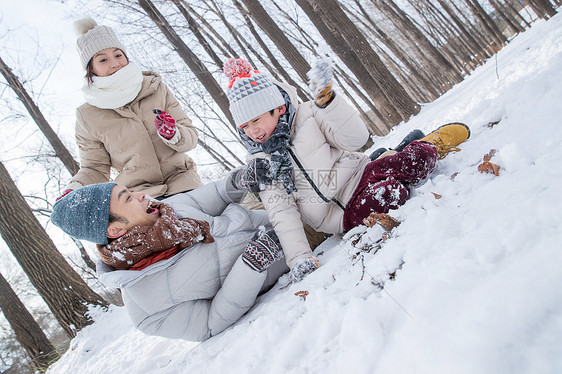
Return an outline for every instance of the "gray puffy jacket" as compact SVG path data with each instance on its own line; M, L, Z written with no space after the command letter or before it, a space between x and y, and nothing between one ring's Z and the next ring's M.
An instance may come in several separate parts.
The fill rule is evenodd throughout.
M216 182L200 187L192 191L176 195L164 200L174 208L179 217L187 217L208 221L215 241L211 243L199 243L185 249L172 258L155 263L140 271L126 270L116 270L99 261L98 272L99 280L107 286L121 289L125 306L135 326L146 334L195 341L203 341L219 333L234 323L252 307L258 295L275 284L279 276L288 270L283 259L275 263L262 273L251 270L240 258L248 242L260 226L269 224L266 212L262 210L249 210L233 203L240 201L244 193L231 189L228 177Z

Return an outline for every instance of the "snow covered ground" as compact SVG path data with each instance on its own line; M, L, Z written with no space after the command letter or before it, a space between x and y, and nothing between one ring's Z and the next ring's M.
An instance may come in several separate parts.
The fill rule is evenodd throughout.
M301 282L282 289L280 284L259 298L255 307L231 328L201 344L146 336L132 328L124 308L113 307L109 313L95 313L96 322L79 333L64 356L50 368L48 374L89 373L349 373L562 373L562 113L562 14L546 22L540 22L515 39L494 58L445 95L427 106L407 123L399 125L388 137L376 139L374 147L396 145L404 135L416 127L427 132L446 122L460 121L469 125L473 133L460 152L448 156L400 209L390 213L402 222L376 254L363 252L341 237L332 237L317 250L324 265ZM477 166L491 149L497 150L491 161L501 167L499 176L478 173ZM308 291L306 298L294 294L299 291Z

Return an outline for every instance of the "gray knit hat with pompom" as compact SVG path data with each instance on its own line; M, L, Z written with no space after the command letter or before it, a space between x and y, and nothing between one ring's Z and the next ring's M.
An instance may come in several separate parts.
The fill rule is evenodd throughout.
M252 67L246 60L231 58L223 66L223 70L225 74L230 80L227 95L230 104L229 108L235 122L236 126L240 126L249 121L269 111L285 104L285 100L279 89L269 77L252 68Z
M56 202L53 208L51 216L51 221L69 235L77 239L86 240L98 244L106 245L108 243L107 234L109 219L111 192L116 183L103 183L81 187L71 192Z
M77 48L84 70L93 56L100 51L109 48L117 48L126 53L123 45L119 40L111 28L107 26L99 25L90 17L87 17L74 22L74 27L76 32L79 37L77 40Z

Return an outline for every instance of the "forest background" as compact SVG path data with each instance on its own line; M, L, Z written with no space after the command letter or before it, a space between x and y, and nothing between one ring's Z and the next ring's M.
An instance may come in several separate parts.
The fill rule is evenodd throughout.
M200 145L192 154L204 179L210 182L243 162L244 150L235 133L224 92L227 83L220 67L228 57L245 57L258 69L298 87L300 100L309 100L306 74L314 57L320 54L331 54L336 64L336 86L362 114L372 133L370 147L393 128L417 113L423 104L433 101L467 76L507 44L512 37L531 27L535 20L552 18L561 1L534 0L522 2L505 0L409 1L348 0L244 1L117 1L29 1L25 5L9 0L0 6L0 54L2 70L0 100L2 184L1 205L7 209L20 200L31 213L20 217L8 210L0 210L2 236L5 241L0 243L1 302L11 289L15 296L0 305L6 319L1 320L0 364L25 372L31 359L35 365L44 366L65 349L68 339L89 322L81 300L91 300L94 304L121 303L114 290L106 290L94 277L95 248L70 240L48 222L50 208L76 168L77 154L73 138L74 110L82 101L80 90L83 75L74 48L73 20L91 15L98 23L112 26L128 48L129 57L144 68L160 72L200 131ZM25 315L23 307L38 324L31 336L23 336L16 317ZM76 292L67 303L61 294L70 284ZM72 157L64 159L65 149ZM16 189L9 189L11 179ZM22 326L30 326L29 318Z

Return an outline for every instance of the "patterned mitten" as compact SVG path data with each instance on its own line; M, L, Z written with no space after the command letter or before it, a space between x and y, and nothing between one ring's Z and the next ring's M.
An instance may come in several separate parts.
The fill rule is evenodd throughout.
M246 165L239 170L235 171L232 179L232 183L235 188L239 190L247 190L253 192L259 192L265 189L265 184L272 184L272 179L268 175L268 170L270 165L267 159L256 158L258 159L253 159Z
M249 242L242 256L242 260L252 269L260 273L267 269L269 266L277 260L283 257L283 252L278 238L273 228L269 228L264 231L259 230Z
M307 73L309 80L309 87L315 97L314 101L317 106L321 108L325 108L332 102L336 95L332 88L333 63L330 57L326 56L318 58L313 62L311 70Z
M177 129L177 126L175 122L175 119L166 112L159 109L154 109L153 112L156 116L154 122L159 135L168 140L172 139L176 133Z

